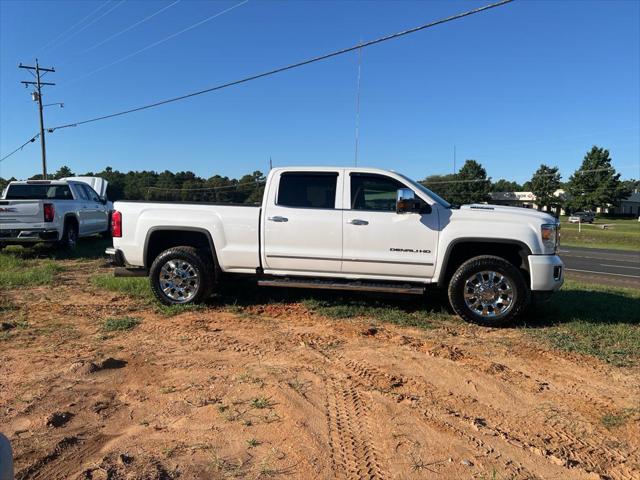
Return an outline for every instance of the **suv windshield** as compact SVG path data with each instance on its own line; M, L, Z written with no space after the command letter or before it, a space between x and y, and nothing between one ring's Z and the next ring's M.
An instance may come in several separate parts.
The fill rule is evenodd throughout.
M451 208L451 204L429 189L423 185L400 173L393 172L400 176L414 187L422 192L438 203L440 205L446 208Z
M5 199L9 200L38 199L72 200L73 198L72 194L68 185L31 184L15 184L8 187Z

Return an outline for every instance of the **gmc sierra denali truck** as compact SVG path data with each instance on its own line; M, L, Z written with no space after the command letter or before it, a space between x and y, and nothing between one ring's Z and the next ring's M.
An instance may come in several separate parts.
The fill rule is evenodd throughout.
M396 172L366 168L292 167L273 169L267 177L262 206L116 201L112 218L113 247L107 250L120 275L140 273L149 276L150 286L158 300L165 304L184 304L202 302L230 275L254 275L259 285L271 286L336 289L423 294L429 286L446 288L452 308L465 320L485 325L500 325L512 321L522 313L533 295L545 296L561 287L564 274L562 261L558 256L559 224L551 215L527 209L480 204L454 207L424 186Z
M113 205L106 198L107 181L98 177L70 177L58 180L40 180L14 181L9 183L0 199L0 248L12 244L26 245L41 242L57 243L62 249L74 249L78 238L98 234L108 235L110 226L109 217Z

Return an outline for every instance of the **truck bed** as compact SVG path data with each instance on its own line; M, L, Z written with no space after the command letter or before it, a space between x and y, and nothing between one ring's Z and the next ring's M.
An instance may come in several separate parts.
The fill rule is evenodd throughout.
M117 201L114 205L114 209L122 214L122 238L114 238L114 246L127 252L126 263L133 266L145 266L145 256L149 237L154 231L165 230L193 231L205 233L215 245L215 249L219 264L224 271L238 273L255 273L255 269L260 266L259 251L259 226L261 207L254 205L240 205L192 202Z

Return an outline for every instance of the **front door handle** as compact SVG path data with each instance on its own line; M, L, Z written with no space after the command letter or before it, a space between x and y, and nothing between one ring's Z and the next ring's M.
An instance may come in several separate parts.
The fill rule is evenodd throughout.
M288 218L280 216L275 216L271 217L268 217L269 222L270 221L277 222L288 222Z
M369 223L368 221L360 219L353 219L347 222L349 223L349 224L361 226L368 225Z

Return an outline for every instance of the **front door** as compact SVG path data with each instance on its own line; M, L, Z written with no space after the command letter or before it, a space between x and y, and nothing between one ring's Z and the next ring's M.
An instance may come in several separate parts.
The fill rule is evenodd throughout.
M264 232L263 248L266 271L287 271L293 274L304 272L340 272L342 249L342 210L336 208L336 199L341 198L342 190L339 172L302 172L283 172L279 177L273 179L272 185L278 185L275 190L269 192L263 216Z
M343 257L342 273L347 274L366 274L384 277L411 277L425 279L433 277L438 237L438 214L435 208L429 213L396 213L396 193L399 188L410 188L398 180L385 175L352 172L346 180L349 190L345 196L350 202L350 208L344 211Z

